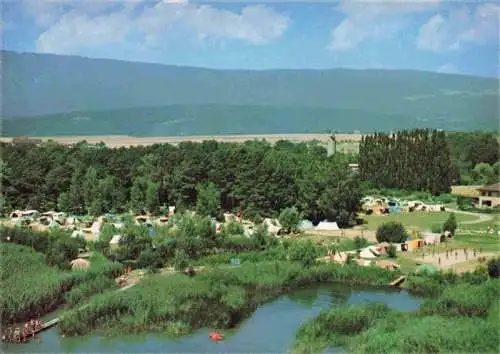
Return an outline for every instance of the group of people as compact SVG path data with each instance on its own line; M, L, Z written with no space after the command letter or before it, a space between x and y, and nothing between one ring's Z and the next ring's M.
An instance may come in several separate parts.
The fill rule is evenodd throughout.
M23 327L16 326L16 327L11 326L7 328L6 332L2 334L2 341L18 343L25 342L30 338L28 337L34 337L37 332L44 324L38 319L31 319L25 323Z

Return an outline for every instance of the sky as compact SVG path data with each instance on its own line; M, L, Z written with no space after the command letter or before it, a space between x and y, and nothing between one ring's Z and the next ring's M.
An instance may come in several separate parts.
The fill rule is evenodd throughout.
M494 77L499 77L499 34L500 0L484 1L399 0L329 1L230 1L162 0L3 0L2 24L1 29L2 49L20 52L50 53L189 66L231 69L249 69L302 68L409 69Z

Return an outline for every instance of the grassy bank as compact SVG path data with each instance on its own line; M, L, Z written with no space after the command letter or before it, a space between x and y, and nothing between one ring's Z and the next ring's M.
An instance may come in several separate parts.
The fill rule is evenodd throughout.
M363 268L356 265L341 266L333 265L318 265L307 268L300 264L289 262L262 262L245 264L239 267L213 269L208 272L191 278L181 275L163 276L157 275L147 279L128 291L119 293L107 293L91 298L84 310L74 309L63 314L60 324L61 331L66 335L79 335L86 334L94 330L102 329L112 333L126 333L148 331L167 331L174 335L181 335L202 327L228 328L234 326L253 312L261 304L280 294L290 290L320 282L338 282L371 286L386 286L396 275L392 272L376 268Z
M2 324L8 324L48 313L64 303L64 295L76 286L82 286L99 278L113 278L122 271L122 266L116 263L106 262L98 262L87 271L62 271L54 267L47 265L45 255L36 251L29 247L2 243L0 247L2 265L1 270L0 314Z
M293 351L297 353L311 353L320 352L328 347L342 346L352 353L434 353L467 352L496 353L498 349L499 334L498 330L500 283L499 279L489 279L469 274L462 277L440 273L429 277L430 282L434 284L433 289L427 289L435 298L426 300L417 313L405 313L388 309L385 305L377 304L346 306L324 311L318 316L302 325L296 335ZM424 285L424 283L413 283L413 288ZM426 280L427 275L412 279Z

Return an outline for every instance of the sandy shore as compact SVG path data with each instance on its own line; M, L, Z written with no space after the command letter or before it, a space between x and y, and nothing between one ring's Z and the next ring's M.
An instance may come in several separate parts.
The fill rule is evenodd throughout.
M327 142L329 138L329 134L269 134L265 135L231 135L209 136L187 136L143 137L136 137L116 135L117 136L65 136L43 137L28 137L32 139L39 139L43 141L52 140L61 144L73 144L85 140L91 144L103 142L110 147L120 147L145 145L150 145L164 143L176 144L182 142L201 142L207 140L214 140L222 142L241 142L258 139L256 140L264 139L270 142L275 142L281 140L287 140L299 142L304 141L318 140L323 142ZM336 134L337 141L354 142L360 142L362 134ZM13 137L1 137L0 142L11 142Z

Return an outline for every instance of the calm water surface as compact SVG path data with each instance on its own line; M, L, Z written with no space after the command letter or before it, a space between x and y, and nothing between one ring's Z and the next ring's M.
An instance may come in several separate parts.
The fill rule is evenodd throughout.
M376 301L384 303L395 309L403 311L415 311L420 305L422 300L410 295L405 291L398 291L359 289L336 285L330 285L294 291L258 308L253 315L234 329L224 332L225 340L216 344L207 338L211 328L198 331L192 335L173 340L157 334L130 335L108 338L93 336L70 338L62 338L55 327L41 334L38 339L27 344L17 345L2 343L2 353L41 353L45 352L56 353L198 353L272 353L286 353L291 346L296 332L303 322L316 316L321 310L345 304L357 304ZM333 348L326 351L330 353L341 353L343 349Z

